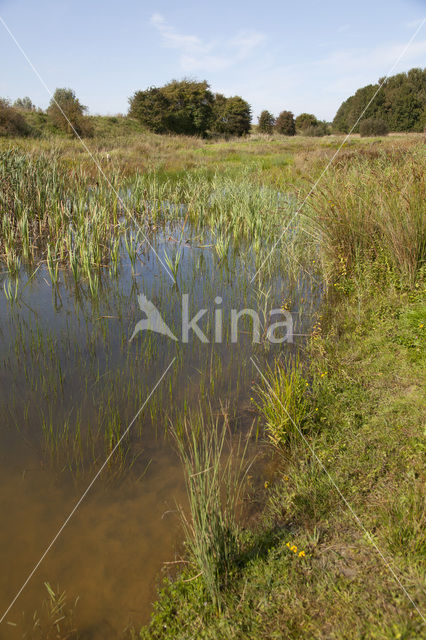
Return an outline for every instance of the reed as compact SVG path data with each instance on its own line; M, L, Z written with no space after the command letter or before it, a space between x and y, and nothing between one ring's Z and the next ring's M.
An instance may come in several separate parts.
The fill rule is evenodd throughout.
M239 551L240 541L238 519L242 490L250 465L247 459L247 443L243 448L240 440L233 446L229 426L226 416L222 421L213 417L212 412L206 419L205 412L201 411L196 414L189 414L178 424L173 427L173 434L184 469L189 505L189 516L181 507L180 511L190 557L196 567L197 577L201 577L207 593L219 611L222 606L222 591L234 572Z

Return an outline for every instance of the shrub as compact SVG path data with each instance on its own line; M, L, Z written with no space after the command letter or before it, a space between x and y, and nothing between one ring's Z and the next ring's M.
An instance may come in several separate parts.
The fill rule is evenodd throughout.
M359 132L362 137L371 136L383 136L388 134L389 130L387 125L382 119L373 117L362 120L359 126Z
M239 96L235 96L227 98L221 94L216 94L214 99L213 112L212 132L221 134L227 136L241 136L249 133L251 125L251 107L244 99Z
M150 130L159 133L172 133L190 135L205 135L212 119L212 112L214 99L207 81L197 82L190 79L184 79L180 81L174 80L162 87L151 87L144 91L137 91L129 100L130 104L129 115L138 120Z
M47 111L49 117L53 125L58 129L64 132L72 135L87 136L93 135L93 129L90 123L84 115L88 108L81 104L72 89L59 88L56 89Z
M269 111L265 110L261 112L258 121L258 131L262 133L271 134L273 131L275 121L274 117Z
M312 127L316 127L320 124L316 117L313 114L303 113L296 117L295 122L296 130L300 133L305 134L305 130L306 130Z
M330 131L330 128L327 122L323 121L324 122L318 122L318 124L314 126L311 125L302 131L302 135L313 137L319 137L329 135Z
M10 104L6 99L0 99L0 136L25 136L30 135L31 129L22 115L14 108Z
M294 117L292 112L288 111L282 111L279 115L276 121L275 126L275 130L280 134L290 136L294 136L296 132L295 122Z
M170 112L170 102L165 96L160 88L151 87L144 91L137 91L129 100L130 106L128 116L137 120L144 126L155 133L163 133L170 130L169 114Z

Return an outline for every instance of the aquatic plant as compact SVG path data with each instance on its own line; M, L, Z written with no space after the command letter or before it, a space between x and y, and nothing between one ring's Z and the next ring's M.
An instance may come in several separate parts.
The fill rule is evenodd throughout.
M242 448L240 439L234 447L226 417L221 421L211 415L206 419L205 412L191 413L173 427L173 434L184 469L189 503L189 517L181 507L180 512L191 559L194 563L198 574L193 578L200 577L204 584L207 592L216 607L220 609L222 605L221 590L228 582L235 568L239 544L238 509L240 505L241 493L250 465L246 458L247 444Z

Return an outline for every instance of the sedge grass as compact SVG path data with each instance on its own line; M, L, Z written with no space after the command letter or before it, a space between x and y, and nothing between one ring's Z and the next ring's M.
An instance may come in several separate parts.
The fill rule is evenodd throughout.
M230 445L230 434L229 425L226 418L221 422L212 416L207 421L203 412L186 416L182 423L172 429L184 470L189 504L189 516L181 509L181 515L190 557L196 567L197 574L202 580L208 595L216 608L220 610L222 606L222 593L234 571L239 548L238 510L240 506L241 493L246 475L250 466L246 459L247 446L241 447L240 440L235 448Z

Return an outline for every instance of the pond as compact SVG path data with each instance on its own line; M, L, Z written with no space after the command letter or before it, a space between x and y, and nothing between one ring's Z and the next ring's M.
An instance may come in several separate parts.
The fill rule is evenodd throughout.
M67 592L67 607L75 607L75 622L83 638L117 638L126 626L147 622L161 570L180 557L183 536L176 505L186 503L184 478L170 431L194 410L228 417L234 433L251 434L251 454L258 448L259 420L250 397L258 376L250 357L255 356L261 369L279 356L285 358L301 351L322 295L322 288L304 266L289 268L282 251L277 251L268 266L267 275L251 280L259 265L255 247L180 219L162 224L145 224L142 237L136 228L120 239L118 265L114 275L107 267L97 275L96 287L86 281L78 285L63 271L54 287L45 265L29 276L22 268L16 285L5 272L0 279L0 403L2 420L0 455L0 489L3 517L0 532L0 611L5 611L100 469L100 474L25 587L0 628L0 639L21 638L35 623L48 596L46 582L57 593ZM277 309L275 322L283 322L271 333L272 310ZM143 321L151 317L150 329Z

